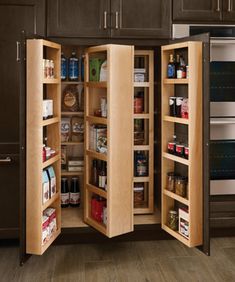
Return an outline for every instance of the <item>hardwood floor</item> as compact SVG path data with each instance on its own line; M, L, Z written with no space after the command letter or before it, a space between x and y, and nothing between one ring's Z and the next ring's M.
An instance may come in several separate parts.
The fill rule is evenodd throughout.
M23 281L21 282L65 281L105 282L106 281L137 282L142 281L146 282L150 281L159 282L163 281L170 282L177 281L181 282L206 281L235 281L235 238L217 238L212 240L211 245L211 255L209 258L196 249L189 249L175 240L167 241L132 242L105 244L106 245L91 244L56 246L51 247L42 257L33 256L29 260L23 267L18 267L18 248L14 247L0 247L0 282Z

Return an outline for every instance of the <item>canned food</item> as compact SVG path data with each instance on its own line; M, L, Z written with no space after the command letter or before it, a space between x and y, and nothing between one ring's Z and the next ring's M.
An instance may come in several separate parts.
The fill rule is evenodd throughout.
M176 97L169 97L169 102L170 112L170 116L176 116Z
M176 144L176 150L175 148L176 154L176 155L180 157L184 157L184 145L178 144Z

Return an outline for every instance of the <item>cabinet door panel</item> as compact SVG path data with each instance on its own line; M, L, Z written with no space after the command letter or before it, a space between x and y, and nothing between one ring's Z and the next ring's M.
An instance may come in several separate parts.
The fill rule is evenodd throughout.
M117 0L113 0L112 3L112 37L118 37L149 38L153 38L157 37L162 38L169 38L170 34L170 29L171 7L169 0L147 0L149 1L141 0L133 0L129 1Z
M223 9L223 21L226 22L235 22L235 0L224 0Z
M177 1L173 1L173 21L184 22L184 21L197 22L208 22L221 21L222 19L222 0L211 0L207 1L201 0L194 1L196 0L179 0Z
M109 23L108 19L109 19L109 0L90 0L86 1L80 0L72 0L68 1L56 0L49 0L48 3L47 28L47 35L51 37L107 37L109 34L109 28L108 30ZM107 13L106 20L105 17L105 11ZM105 21L106 21L107 28L105 28Z

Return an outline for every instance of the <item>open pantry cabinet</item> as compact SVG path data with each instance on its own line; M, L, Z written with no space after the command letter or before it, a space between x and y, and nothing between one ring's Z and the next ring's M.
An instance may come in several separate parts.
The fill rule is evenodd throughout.
M202 114L207 106L204 93L208 90L204 85L207 75L203 70L204 58L209 55L204 51L208 37L198 37L192 40L162 47L162 57L154 62L153 57L160 52L160 47L154 47L149 50L135 50L133 46L111 44L93 47L64 46L40 39L27 39L27 101L26 184L26 224L25 249L26 254L42 255L61 232L61 228L77 228L90 226L110 238L133 231L135 225L143 225L160 224L165 231L189 247L199 246L203 245L203 250L208 254L209 242L208 244L207 178L203 170L208 165L205 123L206 117ZM69 184L74 177L79 179L81 198L80 207L70 207L61 209L61 177L68 179ZM61 63L61 49L67 58L74 49L82 58L79 64L80 74L76 81L60 81ZM189 78L184 80L178 79L167 79L166 75L169 56L170 52L183 54L189 67ZM174 96L187 97L189 105L189 118L172 117L169 113L169 98ZM188 178L188 194L180 197L176 192L167 190L167 174L172 172ZM189 147L189 158L185 159L167 152L167 145L173 134L182 137ZM180 207L187 218L183 218L188 235L170 228L168 222L168 214L171 209L179 210ZM73 118L82 124L80 128L84 135L79 137L71 134L61 141L61 125L66 119L73 127ZM63 103L64 94L72 89L78 94L78 105L72 110L68 110ZM53 101L54 113L43 120L43 104L45 99ZM54 71L51 78L44 78L45 59L53 61ZM154 68L160 69L162 63L161 76L162 93L155 93L159 82L154 82ZM157 108L161 113L161 127L157 121L154 127L154 93L158 98ZM98 183L93 169L100 165L106 177L105 182ZM43 162L43 143L52 150L52 156ZM136 175L136 152L141 153L141 170ZM61 159L75 159L76 166L67 164L61 169ZM162 200L156 209L157 191L162 193ZM42 231L45 227L52 231L45 240ZM45 178L49 180L49 186L43 193L42 189ZM54 193L50 189L50 184L55 176L56 181ZM154 181L155 170L159 170L162 178ZM141 190L135 203L135 186ZM43 215L48 207L47 214L50 221L45 223ZM161 143L161 149L154 152L154 142L158 147ZM143 158L147 156L147 166L143 168ZM154 132L158 131L159 140L154 140ZM162 165L156 168L156 164L162 160ZM48 167L52 167L53 171L48 171ZM98 71L97 66L103 66ZM102 208L102 215L98 213ZM80 164L78 170L77 160ZM97 76L97 71L102 73ZM84 60L84 71L82 66Z

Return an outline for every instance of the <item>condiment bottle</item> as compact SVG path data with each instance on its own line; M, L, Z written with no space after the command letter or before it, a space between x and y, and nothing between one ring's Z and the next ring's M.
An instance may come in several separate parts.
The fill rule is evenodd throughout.
M77 177L73 177L75 178L72 178L71 182L70 191L70 196L69 198L70 206L75 207L79 207L80 205L80 191L79 182Z
M168 143L168 153L173 154L175 154L176 146L176 135L173 135L173 140L169 142Z
M64 208L69 206L69 194L68 183L68 179L66 178L62 178L61 181L61 207Z
M170 78L175 78L176 76L176 71L174 62L174 58L173 54L170 54L169 61L167 68L167 77Z
M92 183L94 186L98 186L98 175L97 164L97 160L93 160L92 175Z

